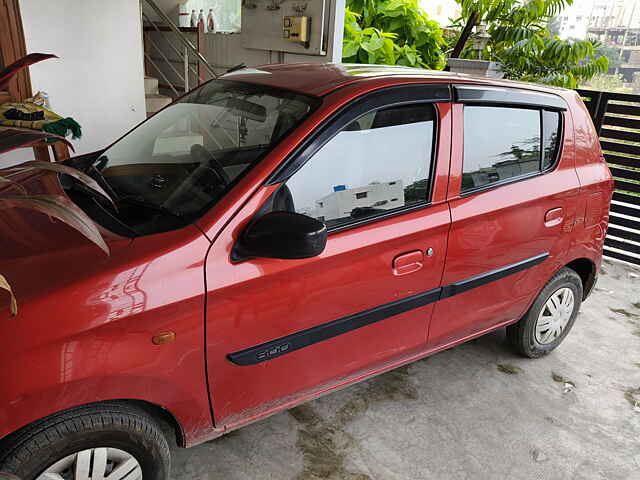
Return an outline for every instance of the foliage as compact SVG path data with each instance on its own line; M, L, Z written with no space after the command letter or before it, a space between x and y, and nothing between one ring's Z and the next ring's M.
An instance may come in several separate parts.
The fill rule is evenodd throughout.
M95 190L112 201L108 194L89 176L71 167L59 164L32 161L6 170L5 176L0 176L0 183L4 190L16 189L16 192L0 195L0 208L21 208L38 211L59 220L75 229L101 248L108 255L109 249L96 225L83 211L67 198L60 195L28 195L23 187L18 183L14 183L11 177L17 174L31 170L46 170L71 175L87 187ZM17 304L15 296L9 283L5 277L0 274L0 289L8 292L10 296L10 313L15 316L17 312Z
M58 58L57 56L49 54L33 53L22 58L8 66L2 70L0 70L0 91L7 89L9 82L20 70L24 69L33 64L52 58Z
M94 179L82 172L66 165L45 162L33 161L5 170L0 177L0 208L20 208L38 211L59 220L77 230L109 255L109 249L95 223L77 206L67 198L61 195L28 195L24 187L10 177L21 173L33 170L45 170L68 175L73 177L88 188L93 189L113 202L107 193ZM24 129L9 129L0 145L0 152L4 153L19 148L32 145L36 142L45 139L53 139L67 142L64 139L48 133L31 131ZM53 55L35 53L26 56L0 71L0 90L6 89L12 78L21 70L35 63L52 58L58 58ZM10 296L10 312L14 317L17 313L17 302L10 284L4 276L0 274L0 290L5 290Z
M595 54L595 58L604 56L608 58L610 71L619 68L624 62L620 55L621 51L619 47L602 44L596 47Z
M632 89L624 86L624 78L622 74L601 74L595 76L583 85L585 87L594 90L621 93L632 93Z
M608 62L606 57L595 58L597 44L591 41L564 40L552 35L549 30L549 22L566 7L572 4L572 0L457 0L462 8L462 15L453 23L460 31L474 11L479 14L478 23L486 24L490 39L482 54L482 58L499 62L507 78L543 83L572 88L600 73L606 73L608 69ZM475 58L469 41L462 56L469 58Z
M347 0L343 47L343 61L351 63L386 64L441 69L445 66L445 60L442 51L444 40L438 23L430 20L426 14L418 5L418 0Z
M559 17L552 17L547 23L547 28L549 32L552 37L558 36L560 35L561 23L559 19Z

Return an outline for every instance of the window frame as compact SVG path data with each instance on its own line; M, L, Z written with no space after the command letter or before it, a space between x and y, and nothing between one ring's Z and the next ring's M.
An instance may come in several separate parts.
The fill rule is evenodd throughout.
M382 88L364 94L351 100L326 120L290 155L282 163L268 178L264 184L266 186L280 184L284 185L300 169L326 144L336 136L353 121L372 112L383 109L410 105L427 104L432 105L436 115L430 157L425 155L425 160L432 159L428 171L427 194L424 201L387 210L385 212L346 222L328 228L329 235L403 214L429 207L432 203L441 127L438 103L451 103L451 85L446 83L435 83L417 84L413 83Z
M0 49L5 67L26 56L26 45L19 5L18 0L3 0L0 4ZM7 90L0 91L0 104L11 101L18 101L31 96L32 90L30 78L28 69L22 69L11 81Z
M535 106L528 104L516 104L496 102L484 103L468 102L470 103L463 102L464 106L462 113L462 127L463 125L461 176L464 169L465 152L464 149L464 137L466 134L466 130L464 126L464 113L467 106L472 107L507 108L538 111L539 115L540 137L540 152L539 171L519 175L463 191L460 183L460 197L465 197L495 188L544 175L556 169L562 156L564 142L565 126L565 110L543 106ZM559 113L560 122L559 123L559 140L553 153L554 157L549 167L543 169L544 155L544 111Z
M554 170L559 163L561 156L564 142L565 126L565 112L546 109L542 108L541 113L541 168L544 164L544 113L545 111L559 114L559 124L558 128L559 134L559 138L555 148L552 154L552 160L548 167L542 168L540 173L543 174Z

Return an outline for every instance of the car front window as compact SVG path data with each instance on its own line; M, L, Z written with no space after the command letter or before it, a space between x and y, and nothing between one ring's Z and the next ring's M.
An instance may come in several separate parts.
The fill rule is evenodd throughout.
M261 85L225 80L214 80L187 95L154 116L102 153L95 161L91 173L100 177L108 186L116 199L117 211L110 212L137 235L156 233L181 227L195 220L213 206L238 179L249 170L287 134L317 107L319 99Z
M290 209L317 219L325 223L329 229L340 228L376 217L404 210L428 202L431 166L433 162L437 112L432 104L419 103L382 108L368 113L351 122L318 150L310 160L287 181L283 195L287 196Z

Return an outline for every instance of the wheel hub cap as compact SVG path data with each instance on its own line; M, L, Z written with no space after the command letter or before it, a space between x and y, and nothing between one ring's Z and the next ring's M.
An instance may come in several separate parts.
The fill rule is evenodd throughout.
M131 454L118 449L105 447L86 450L68 456L60 460L48 468L36 480L142 480L142 471L139 463Z
M550 296L539 314L535 330L535 338L538 343L544 345L554 342L564 331L571 317L574 307L574 296L573 291L569 288L565 287L558 290Z

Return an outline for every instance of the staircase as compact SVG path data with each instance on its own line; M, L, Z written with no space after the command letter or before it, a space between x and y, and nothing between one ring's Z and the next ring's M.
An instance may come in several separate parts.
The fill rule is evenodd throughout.
M217 78L215 70L206 58L205 24L201 21L197 27L178 27L158 6L154 0L140 0L143 29L145 69L145 92L147 116L154 114L182 95L211 78Z
M161 95L159 91L159 82L157 78L145 76L144 82L147 118L149 117L166 106L172 103L173 99L169 96Z

